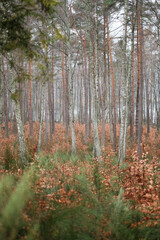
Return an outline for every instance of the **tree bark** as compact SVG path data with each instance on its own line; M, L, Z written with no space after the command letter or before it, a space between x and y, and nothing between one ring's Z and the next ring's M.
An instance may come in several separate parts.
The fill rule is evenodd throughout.
M131 115L130 130L131 140L133 140L134 136L134 39L135 23L134 11L135 9L134 4L134 0L132 0L132 41L131 39L132 43L132 52L133 50L132 59L132 69L131 84Z
M137 90L137 110L136 114L137 114L136 118L137 122L136 121L137 126L136 127L136 131L138 139L138 143L137 148L138 148L138 152L139 158L141 155L141 150L142 134L142 130L143 112L143 81L142 77L143 73L142 58L142 27L140 9L140 4L139 0L137 0L137 50L138 68L138 73Z
M149 137L150 127L150 123L149 108L149 94L148 83L148 79L146 71L146 65L145 68L145 79L146 93L146 101L147 115L147 134Z
M97 103L96 86L96 80L95 63L95 49L92 48L92 46L90 34L91 29L90 14L90 9L89 0L87 3L87 39L89 46L89 62L91 67L90 71L91 70L90 78L92 98L92 110L93 112L92 117L93 126L94 144L94 151L93 153L95 157L99 157L101 155L101 151L99 138L98 131L97 114Z
M84 42L84 79L85 95L85 144L87 144L88 140L87 141L88 133L88 129L89 131L88 126L88 91L87 76L87 66L86 51L86 37L83 42Z
M7 94L8 96L7 91L8 91L7 88L8 83L7 82L8 78L7 80L6 72L4 62L3 56L2 58L3 74L3 87L4 99L4 103L3 107L4 105L4 109L5 125L5 134L8 139L9 135L9 128L8 123L9 119L7 118L9 118L8 113L8 101Z
M127 27L128 9L128 0L125 0L125 6L124 21L124 25L123 44L123 74L121 92L122 101L121 108L122 108L121 113L121 125L120 129L119 146L119 153L118 157L119 159L119 163L121 164L125 158L126 154L126 139L127 135L128 111L127 112L128 108L128 87L127 68L127 58L126 54L127 42ZM131 64L132 62L132 56L131 58Z
M33 117L32 102L32 82L31 67L31 58L29 58L29 124L30 134L30 138L34 137L33 136Z
M22 164L22 165L26 164L27 160L26 149L25 140L24 133L24 129L23 124L21 118L20 105L18 101L15 101L15 113L17 125L18 135L19 140L20 152L20 157Z
M72 73L71 54L71 42L70 26L69 9L69 4L68 0L66 0L66 21L67 39L67 73L69 88L69 112L70 124L71 130L72 148L72 154L75 154L76 152L76 139L74 125L74 114L73 97L73 80Z
M27 162L27 154L25 141L24 130L23 121L22 123L21 115L20 104L16 91L16 85L15 81L13 80L14 82L13 82L11 91L12 95L11 94L12 98L12 99L14 103L14 109L15 115L17 126L18 134L19 144L20 154L20 158L22 166L24 166Z
M38 143L38 147L37 151L40 152L42 143L42 130L43 124L44 110L44 103L45 91L45 87L46 83L45 85L45 80L42 81L41 96L41 105L40 103L41 109L40 121L39 134Z
M105 146L104 145L105 139L105 120L106 104L106 99L107 83L106 85L107 78L106 80L107 74L107 69L106 52L106 21L105 12L103 18L104 22L103 37L103 46L104 44L103 49L104 47L103 54L104 66L104 70L102 86L102 119L101 136L101 147Z
M116 131L116 109L115 94L115 90L114 75L113 65L112 56L111 46L109 32L108 17L108 15L106 15L106 23L107 35L108 45L110 58L111 74L112 90L112 98L113 104L112 102L113 110L113 147L115 152L116 150L116 144L117 146L116 139L116 134L117 136Z

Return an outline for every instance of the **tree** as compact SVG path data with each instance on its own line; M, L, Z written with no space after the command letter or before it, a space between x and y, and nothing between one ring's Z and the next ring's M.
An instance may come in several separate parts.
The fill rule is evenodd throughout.
M114 75L113 65L112 56L111 46L109 32L108 17L108 15L106 15L106 22L107 34L107 38L109 51L110 61L111 71L111 75L112 91L112 98L113 114L113 146L115 152L116 150L116 144L117 146L116 141L116 110L115 95L115 90Z
M50 0L46 1L42 0L43 1L36 1L28 0L30 1L21 0L15 1L17 0L0 0L0 13L1 17L0 26L1 35L0 40L0 50L2 55L5 55L6 53L16 51L17 49L21 49L25 55L29 57L29 58L34 56L36 52L36 48L34 43L32 39L32 34L31 29L29 29L27 24L28 16L31 16L37 20L37 17L43 21L46 17L42 14L43 11L50 14L53 12L54 8L53 7L59 2ZM26 156L26 148L25 144L23 123L22 123L20 107L19 100L20 95L17 91L16 86L12 92L12 98L15 103L15 115L16 117L20 149L20 154L22 163L23 165L27 161ZM21 82L26 74L25 74L19 67L17 71L17 66L15 66L13 59L9 59L9 62L13 70L14 69L17 76L14 81L17 80Z
M127 68L127 53L126 55L127 47L127 31L128 5L128 0L125 0L125 4L124 19L124 26L123 45L123 68L122 87L122 101L121 120L120 134L119 141L119 161L121 164L124 159L126 154L126 141L127 133L128 115L128 87ZM131 58L131 64L132 62L132 56Z
M137 0L137 58L138 64L137 68L138 72L137 85L137 95L136 114L136 133L138 140L138 154L140 157L141 153L141 148L142 134L142 130L143 112L143 70L142 61L143 63L142 56L142 27L140 7L140 2L141 1Z
M69 8L69 4L68 0L66 0L66 24L67 48L67 76L69 88L69 114L71 130L72 144L72 153L75 154L76 152L76 139L74 125L74 113L73 96L73 79L72 72L71 55L71 36L70 27L71 29L70 22Z

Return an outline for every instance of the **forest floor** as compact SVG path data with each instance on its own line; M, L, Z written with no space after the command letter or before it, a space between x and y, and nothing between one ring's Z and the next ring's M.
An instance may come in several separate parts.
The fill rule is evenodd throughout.
M0 135L0 192L1 196L0 203L0 232L5 240L19 239L48 240L108 240L112 239L119 240L156 240L160 239L160 136L155 128L151 128L149 136L147 136L147 131L145 126L143 127L142 148L143 153L141 159L138 159L136 141L128 139L128 145L127 149L126 160L119 167L117 154L113 150L110 135L109 125L106 124L105 135L105 145L102 150L102 155L100 161L92 157L93 145L93 135L88 140L88 144L84 145L84 138L85 126L75 123L77 154L71 155L71 137L66 135L66 131L63 125L56 123L52 142L45 142L45 126L43 129L42 151L37 155L37 150L39 123L34 123L34 135L31 141L29 137L29 125L25 125L25 136L28 154L28 164L23 170L20 165L17 135L12 134L12 128L11 124L9 138L5 138L5 133L2 127ZM119 137L119 126L117 126L117 142ZM101 127L99 127L99 133L101 133Z

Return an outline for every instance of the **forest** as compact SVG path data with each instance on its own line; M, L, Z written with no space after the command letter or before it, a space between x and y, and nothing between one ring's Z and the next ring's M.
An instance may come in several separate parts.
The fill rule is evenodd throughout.
M160 240L160 4L159 0L0 0L0 240Z

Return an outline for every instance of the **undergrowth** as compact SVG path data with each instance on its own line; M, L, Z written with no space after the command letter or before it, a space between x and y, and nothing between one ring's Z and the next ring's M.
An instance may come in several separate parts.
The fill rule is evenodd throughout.
M61 144L58 143L58 137L54 141L53 147L50 145L45 152L45 146L39 154L36 153L37 146L34 138L31 143L27 138L28 158L28 164L23 170L18 163L18 158L17 147L12 144L12 139L2 141L3 150L1 156L2 162L0 172L0 240L98 240L160 240L160 224L159 215L160 211L159 198L159 162L158 157L151 155L154 153L149 152L147 142L144 148L142 159L138 159L137 154L134 150L127 149L127 159L119 168L117 156L110 147L111 145L105 145L104 150L100 159L93 158L92 154L93 148L93 144L90 140L87 146L82 146L82 143L76 142L81 145L77 150L77 154L72 156L66 137L63 145L63 137L58 135L61 140ZM82 133L77 141L84 141ZM153 148L155 153L157 149ZM148 136L152 139L152 135Z

